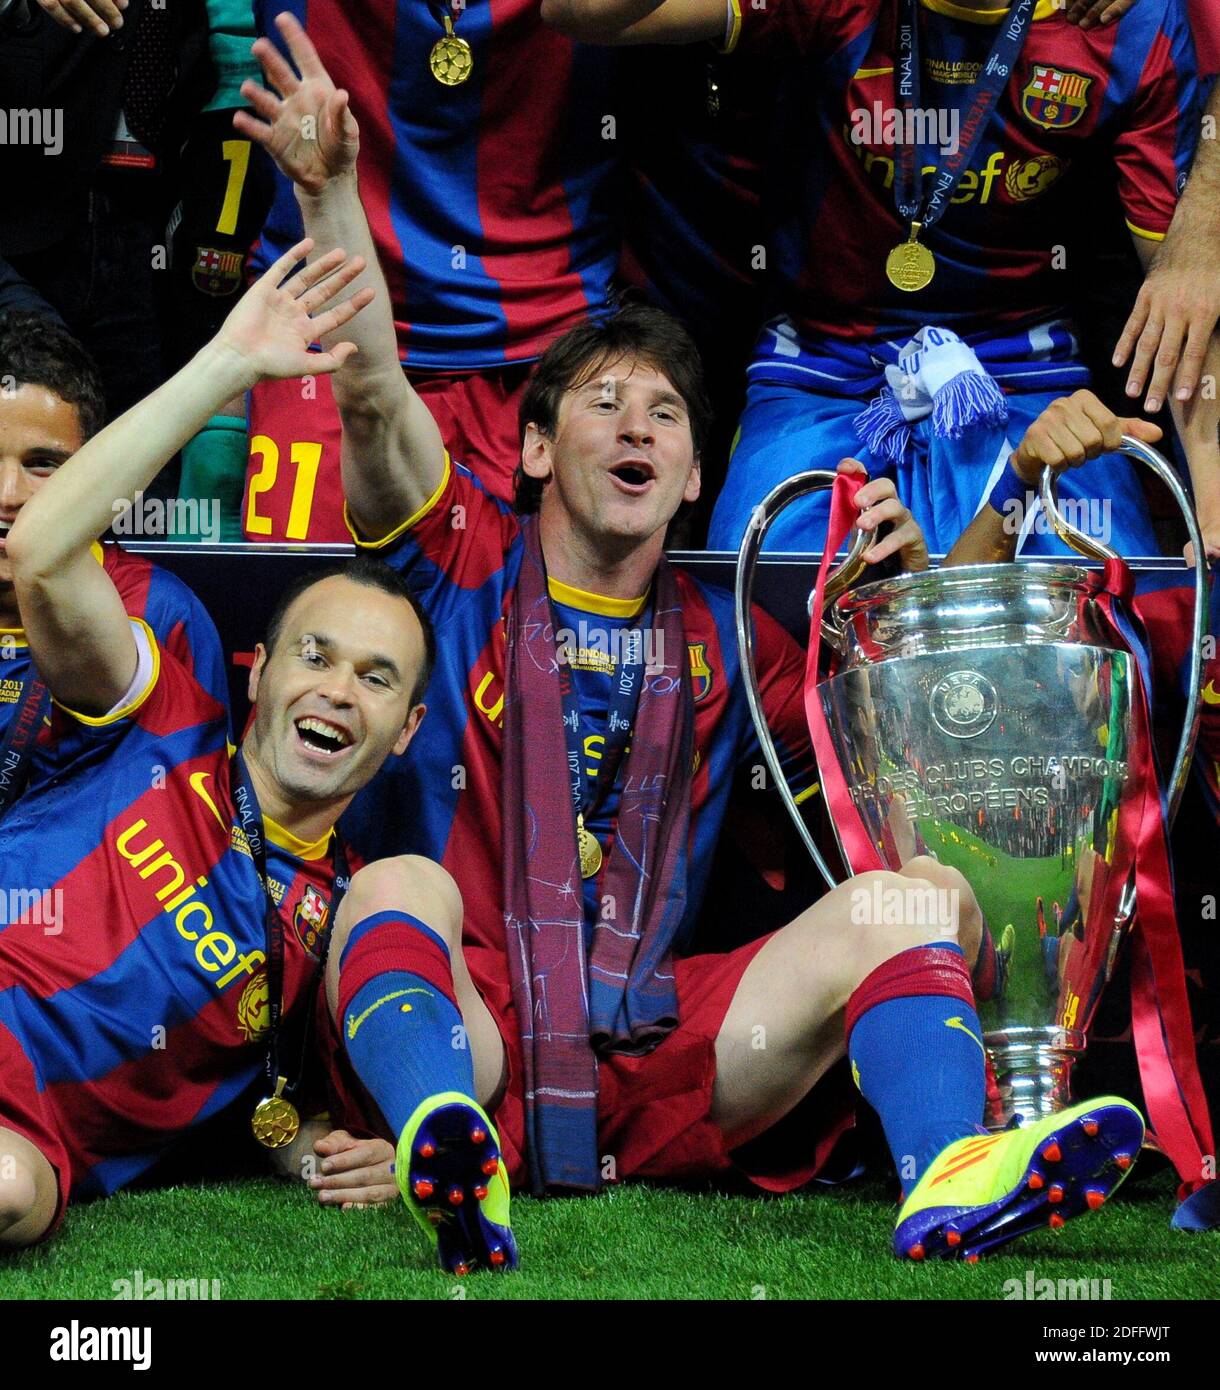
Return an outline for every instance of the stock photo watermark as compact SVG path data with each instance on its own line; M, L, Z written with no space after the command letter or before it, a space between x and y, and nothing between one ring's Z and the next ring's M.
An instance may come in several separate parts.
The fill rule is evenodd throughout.
M53 156L59 155L63 148L63 110L59 108L0 108L0 146L42 147L44 155Z

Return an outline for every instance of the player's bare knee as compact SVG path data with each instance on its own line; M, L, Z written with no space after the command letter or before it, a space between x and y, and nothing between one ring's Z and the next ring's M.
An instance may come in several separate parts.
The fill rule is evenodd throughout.
M36 1176L31 1167L23 1159L10 1155L0 1154L0 1248L15 1248L37 1238L36 1233L23 1238L20 1228L27 1226L37 1207L39 1196Z
M844 886L851 888L851 948L844 959L853 984L859 983L885 962L904 951L940 941L958 941L960 921L960 886L937 874L935 879L917 875L908 864L900 874L881 871L859 875Z
M935 890L937 909L946 920L945 925L954 929L953 935L973 968L981 944L982 928L982 915L970 881L957 868L944 864L930 856L919 856L906 863L900 872L905 876L918 881L924 889L929 885Z
M331 960L337 960L352 928L360 921L381 912L404 912L423 922L452 946L460 941L462 910L460 892L449 873L433 860L417 855L401 855L375 861L356 871L343 901L330 948Z

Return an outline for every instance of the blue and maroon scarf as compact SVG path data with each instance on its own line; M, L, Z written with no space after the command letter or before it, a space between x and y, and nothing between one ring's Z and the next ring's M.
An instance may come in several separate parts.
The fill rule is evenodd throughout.
M675 577L663 558L655 575L653 619L663 671L648 668L623 766L619 810L601 873L599 900L614 906L596 922L586 958L583 893L564 736L559 663L546 573L536 519L523 525L524 554L508 625L503 773L504 903L510 974L522 1046L527 1147L532 1189L537 1195L553 1187L595 1191L601 1183L597 1139L598 1056L612 1053L645 1054L657 1046L678 1023L671 947L685 912L694 718L684 629Z

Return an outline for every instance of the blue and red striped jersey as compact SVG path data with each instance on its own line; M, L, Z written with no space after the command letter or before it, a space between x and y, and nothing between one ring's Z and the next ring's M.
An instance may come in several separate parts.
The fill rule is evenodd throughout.
M442 35L446 6L419 0L367 0L357 7L334 0L257 0L256 16L260 32L279 38L269 20L288 9L303 22L336 84L349 91L361 138L360 192L393 304L402 361L412 368L480 370L535 358L562 332L605 307L607 286L619 252L608 182L618 156L610 85L614 58L604 50L574 44L542 23L538 0L469 0L459 11L454 33L472 47L471 76L461 85L444 86L430 73L429 52ZM253 261L262 270L301 236L301 221L291 184L278 173L276 197Z
M59 779L22 795L0 826L0 878L10 910L0 922L0 1020L34 1064L43 1098L70 1156L72 1196L108 1194L139 1176L178 1138L243 1094L262 1071L269 1018L263 892L231 798L227 712L172 655L154 646L156 669L149 689L126 711L85 725L106 743L106 754L83 775ZM305 1000L330 911L333 873L328 841L308 846L268 822L268 873L284 927L286 1013Z
M777 262L778 304L805 338L836 336L862 342L904 337L930 322L966 334L1045 321L1061 315L1069 295L1073 255L1087 255L1087 208L1074 167L1113 162L1128 225L1137 236L1160 240L1168 227L1198 133L1195 57L1184 0L1142 0L1117 23L1082 31L1050 0L1039 0L1024 46L950 206L925 239L938 265L930 286L912 294L897 289L885 278L885 256L908 232L893 203L897 128L885 114L898 108L895 77L897 0L773 0L764 9L740 4L741 43L749 44L752 31L777 27L794 62L786 63L779 102L780 127L765 194ZM935 111L958 110L990 51L1003 10L980 14L945 0L921 0L922 108ZM936 167L925 150L924 171Z
M182 580L144 557L130 554L116 544L95 545L94 552L118 592L128 615L146 620L161 647L172 655L218 703L227 704L227 685L224 655L216 628L199 599ZM57 773L67 770L78 757L91 757L97 741L82 735L81 725L53 707L35 744L27 786L31 787ZM29 649L23 629L0 630L0 740L4 737L31 669Z
M523 550L518 521L506 505L491 497L464 467L451 464L428 506L372 548L407 578L437 625L437 663L426 698L429 713L406 755L389 763L357 797L342 824L345 835L364 859L413 851L436 859L452 873L462 892L465 908L464 949L474 977L500 1018L511 1008L502 904L501 801L506 629ZM686 917L678 934L679 953L689 944L733 784L743 768L763 767L738 668L732 594L677 570L694 700L694 775L691 787L691 832ZM799 794L812 790L815 768L803 708L804 656L795 642L765 613L755 611L756 656L763 701L789 783ZM573 633L618 621L637 605L577 591L551 581L552 593ZM582 693L584 745L596 766L597 659L590 654ZM614 802L593 829L607 831Z

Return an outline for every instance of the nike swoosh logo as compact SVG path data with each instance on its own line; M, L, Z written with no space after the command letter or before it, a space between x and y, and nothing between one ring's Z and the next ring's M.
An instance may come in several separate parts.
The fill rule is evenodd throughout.
M945 1020L945 1026L949 1028L955 1028L966 1033L969 1036L979 1045L981 1051L986 1055L986 1051L982 1042L965 1024L963 1020L960 1016L954 1016Z
M204 801L222 828L227 828L225 821L204 784L212 775L206 772L195 772L190 775L189 782L192 790Z
M1204 686L1201 693L1204 703L1211 705L1220 705L1220 692L1215 691L1214 680L1209 680L1206 686Z

